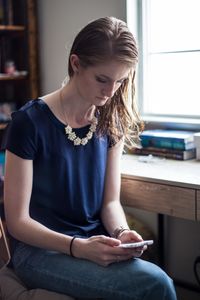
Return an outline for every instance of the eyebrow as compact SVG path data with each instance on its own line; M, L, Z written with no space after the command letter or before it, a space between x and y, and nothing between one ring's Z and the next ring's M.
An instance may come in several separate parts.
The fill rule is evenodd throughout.
M102 74L96 75L98 77L103 77L108 80L113 81L112 78L109 77L109 76ZM123 78L116 80L118 81L122 81L128 78L128 75L127 77L123 77Z

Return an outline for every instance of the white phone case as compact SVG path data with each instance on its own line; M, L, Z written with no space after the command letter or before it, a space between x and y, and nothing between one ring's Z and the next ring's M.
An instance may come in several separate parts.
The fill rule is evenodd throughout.
M119 245L119 247L124 248L134 248L143 247L145 245L152 245L154 241L152 240L143 240L145 241L130 243L123 243Z

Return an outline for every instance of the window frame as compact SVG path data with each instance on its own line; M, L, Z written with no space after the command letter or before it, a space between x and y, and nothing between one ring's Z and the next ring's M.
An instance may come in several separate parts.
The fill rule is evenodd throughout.
M144 72L144 68L145 60L147 56L145 53L147 47L145 47L145 42L146 40L144 34L145 26L147 26L146 21L145 10L146 2L149 0L126 0L126 13L127 11L126 19L128 26L135 36L138 43L139 49L139 61L137 70L136 87L136 96L138 104L139 111L141 116L145 123L145 127L152 129L153 128L163 128L187 130L200 131L200 115L199 118L180 116L161 116L150 114L145 114L143 110L145 73Z

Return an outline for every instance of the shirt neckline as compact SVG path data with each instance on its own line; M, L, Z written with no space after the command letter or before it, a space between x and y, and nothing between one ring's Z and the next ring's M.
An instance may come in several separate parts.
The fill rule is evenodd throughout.
M38 103L39 103L41 108L42 108L44 112L45 111L50 119L58 126L62 129L64 129L67 125L63 123L63 122L59 120L49 107L45 101L41 98L37 98ZM76 128L72 128L74 132L75 131L81 131L85 129L90 127L90 124L87 125L82 127Z

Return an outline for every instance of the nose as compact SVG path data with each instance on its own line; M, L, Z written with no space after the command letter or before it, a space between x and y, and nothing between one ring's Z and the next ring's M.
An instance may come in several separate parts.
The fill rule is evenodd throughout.
M102 89L102 94L105 96L110 98L113 97L114 94L116 90L116 87L115 83L109 83L109 85L108 83L106 87L104 87L103 91Z

